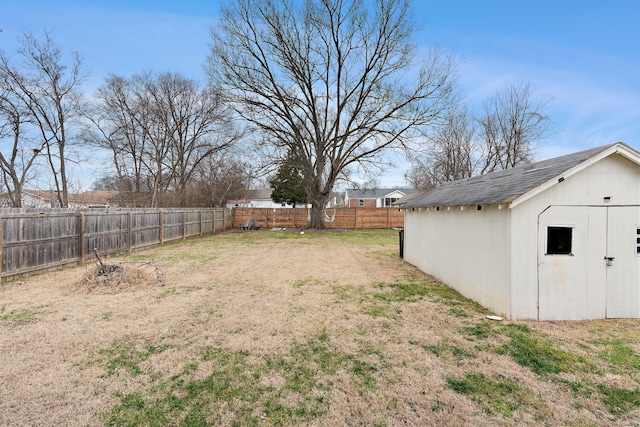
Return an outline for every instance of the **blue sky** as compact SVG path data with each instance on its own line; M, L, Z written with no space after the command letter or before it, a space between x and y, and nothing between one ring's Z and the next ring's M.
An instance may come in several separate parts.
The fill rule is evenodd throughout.
M509 83L529 83L537 98L551 101L545 110L553 121L553 136L539 143L538 160L622 140L637 150L640 145L640 3L633 0L584 1L554 0L415 0L414 17L421 27L416 41L426 48L436 46L460 56L462 60L459 69L461 91L470 105L480 105L485 98ZM84 56L85 69L92 75L83 88L88 95L111 73L127 76L149 70L179 72L191 78L205 81L203 66L208 50L209 26L215 24L218 5L216 0L144 1L0 0L0 49L9 52L15 48L16 38L23 30L41 34L45 27L63 48L76 50ZM408 165L401 163L398 168L379 179L381 185L390 187L404 184L402 177ZM85 165L81 173L99 175L99 167Z

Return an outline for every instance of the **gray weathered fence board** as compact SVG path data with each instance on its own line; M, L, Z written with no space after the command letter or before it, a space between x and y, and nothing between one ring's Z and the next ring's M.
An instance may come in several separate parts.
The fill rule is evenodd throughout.
M0 214L1 236L1 278L47 269L65 264L78 263L82 264L87 260L95 257L94 250L102 255L115 254L179 239L221 231L231 227L233 222L232 211L228 209L163 209L127 210L121 209L105 211L101 210L70 210L66 211L24 210L13 210L1 209Z

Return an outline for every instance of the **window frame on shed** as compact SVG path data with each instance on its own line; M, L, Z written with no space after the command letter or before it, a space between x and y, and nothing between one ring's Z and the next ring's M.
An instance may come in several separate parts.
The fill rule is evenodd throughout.
M573 256L573 233L574 227L568 226L547 226L547 229L545 255L566 255Z

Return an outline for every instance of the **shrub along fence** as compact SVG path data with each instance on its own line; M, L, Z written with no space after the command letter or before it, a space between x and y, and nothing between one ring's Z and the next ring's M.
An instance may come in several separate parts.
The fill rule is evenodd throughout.
M166 242L225 230L231 228L233 219L232 209L133 209L101 210L64 210L60 209L41 211L26 209L0 209L1 243L0 277L4 278L17 275L44 270L63 265L77 263L83 265L87 259L95 258L94 250L103 255L127 252L148 246L161 245Z
M358 229L380 229L404 226L404 213L395 208L343 208L339 209L325 209L325 224L327 228ZM234 208L233 215L233 228L240 228L247 219L256 219L262 227L272 228L276 227L283 228L308 228L310 223L310 208Z

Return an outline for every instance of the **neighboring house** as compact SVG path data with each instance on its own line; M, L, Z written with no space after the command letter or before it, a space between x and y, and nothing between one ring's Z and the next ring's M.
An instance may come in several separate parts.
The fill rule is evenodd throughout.
M272 201L271 196L271 189L262 189L260 190L248 190L246 193L246 197L242 199L238 199L228 200L226 204L227 208L239 207L240 208L279 208L283 206Z
M68 194L68 202L70 208L108 208L112 206L118 206L118 200L120 193L117 191L88 191L78 194Z
M68 208L106 208L110 206L110 201L118 196L118 191L87 191L80 194L68 194ZM22 208L47 208L58 207L58 200L54 191L28 190L22 191ZM9 207L8 196L3 195L2 204Z
M259 190L248 190L245 198L242 199L228 200L226 204L227 209L236 207L241 208L292 208L292 206L288 204L275 203L271 198L272 189L261 189ZM305 207L304 203L295 206L298 207Z
M349 208L359 207L364 208L383 208L394 207L393 203L405 196L416 193L418 190L402 188L403 189L398 188L394 189L367 189L363 190L357 189L347 189L345 193L345 206Z
M23 208L48 208L51 206L48 198L45 198L35 192L29 191L23 191L21 203ZM1 195L1 202L2 207L6 207L10 208L14 207L11 199L9 195L5 193Z
M405 212L404 235L404 259L500 315L514 319L567 320L640 317L640 154L623 143L616 143L523 166L447 183L400 204Z

